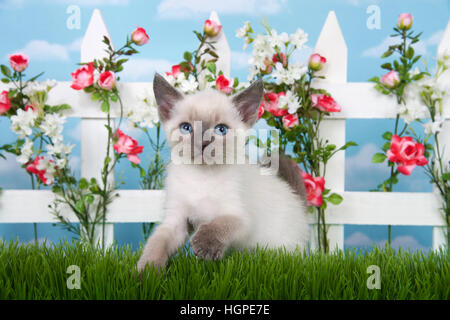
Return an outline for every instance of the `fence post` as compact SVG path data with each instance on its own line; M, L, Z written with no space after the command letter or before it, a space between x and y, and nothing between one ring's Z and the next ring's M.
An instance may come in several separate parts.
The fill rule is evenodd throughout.
M450 113L444 111L444 116L447 115L447 117L444 123L441 131L439 135L439 141L441 154L443 157L443 164L449 167L450 161L450 118L449 120ZM439 227L435 226L433 229L433 249L437 250L441 247L445 247L447 244L447 234L448 230L447 227ZM449 21L437 49L437 56L439 57L444 54L450 55L450 21ZM447 70L441 77L440 81L450 84L450 70ZM440 197L435 187L434 192Z
M81 119L81 175L88 179L95 177L100 184L101 182L101 173L104 163L104 156L108 145L107 132L105 126L107 124L106 115L102 118L97 118ZM100 11L96 8L93 13L81 45L81 62L90 62L96 59L100 59L107 56L105 51L106 45L102 42L105 35L111 40L107 29ZM97 226L96 235L97 243L102 244L103 235L105 247L112 245L114 238L114 226L111 222L105 225L105 232L104 236L102 226ZM114 183L114 173L112 173L109 178L110 183ZM113 154L112 147L109 154Z
M319 87L324 83L347 83L347 47L334 11L330 11L317 41L315 48L315 53L318 53L326 58L327 62L319 74L325 76L327 79L318 79L314 86ZM328 163L325 177L326 183L326 187L340 194L344 193L345 183L345 151L340 151ZM346 121L341 119L325 119L322 123L319 131L321 138L339 147L345 144L346 140L345 132L346 130ZM344 243L344 225L329 225L328 233L329 245L330 251L336 249L343 249ZM312 239L312 248L316 243L316 239ZM318 237L313 231L312 236ZM345 105L341 107L345 108Z

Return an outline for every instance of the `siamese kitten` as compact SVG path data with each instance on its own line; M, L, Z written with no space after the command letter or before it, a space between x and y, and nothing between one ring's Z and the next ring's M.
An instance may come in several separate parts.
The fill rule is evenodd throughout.
M160 75L156 74L153 83L154 92L163 129L172 151L171 162L168 167L165 184L166 196L164 209L166 216L148 240L138 264L138 270L142 271L147 264L163 268L169 257L185 244L191 230L195 231L189 241L195 256L208 260L221 258L227 247L251 249L257 246L271 248L284 248L289 251L305 248L308 237L307 213L303 182L301 176L291 160L279 157L279 175L262 175L260 165L228 163L236 160L236 147L230 148L226 142L229 135L232 142L236 142L242 134L234 133L251 129L257 119L258 107L263 94L263 84L261 80L256 81L247 89L231 97L212 89L185 96L174 88ZM190 164L179 160L180 151L183 151L184 160L192 160Z

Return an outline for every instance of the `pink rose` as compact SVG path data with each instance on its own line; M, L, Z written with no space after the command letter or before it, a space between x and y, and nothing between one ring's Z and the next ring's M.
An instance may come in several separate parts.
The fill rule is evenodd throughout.
M219 90L228 94L230 94L233 90L232 84L232 80L228 78L223 75L220 75L216 80L216 86Z
M7 91L2 91L0 94L0 115L6 112L10 109L11 105L11 102L8 96L9 92Z
M12 69L17 72L23 72L28 66L28 56L22 53L17 53L9 55L9 62Z
M340 112L341 110L341 106L337 104L337 102L331 97L324 94L312 94L311 99L312 97L313 106L318 109L324 112Z
M383 85L388 88L395 88L400 82L399 76L397 72L392 70L391 70L380 79L382 80L380 80Z
M166 72L167 77L168 76L170 75L174 77L175 78L177 77L180 72L180 65L173 65L171 68L171 72Z
M285 95L285 93L284 92L276 93L272 93L268 92L270 93L265 93L261 102L260 105L265 110L273 114L273 115L278 117L287 115L288 114L288 110L287 109L283 109L278 107L278 103L279 97Z
M282 63L283 67L286 67L287 65L287 58L286 54L282 53L275 53L272 57L272 62L276 64L278 62Z
M146 32L144 28L138 27L132 32L131 36L131 40L137 45L141 46L149 42L149 37Z
M98 80L98 85L103 89L108 90L112 90L114 87L116 82L116 78L114 73L110 71L106 71L102 73L101 73Z
M116 152L126 154L129 161L130 161L136 164L140 164L140 158L136 155L143 152L143 146L138 146L138 141L125 134L119 129L117 129L115 136L118 136L118 140L113 147Z
M73 82L71 86L71 88L75 89L76 90L80 90L93 84L94 80L94 69L93 64L91 61L88 65L84 65L73 73L71 73Z
M210 37L214 37L218 35L222 28L222 26L217 23L216 22L209 19L207 19L204 24L203 29L206 35L207 35Z
M411 14L409 13L403 13L399 15L397 23L398 28L402 30L408 30L412 27L413 23L413 18Z
M427 164L428 160L424 157L425 149L422 143L413 141L411 137L400 137L394 134L391 139L391 145L390 150L387 150L386 154L389 160L390 161L398 164L398 171L405 175L409 175L416 166L423 166Z
M315 178L311 175L303 171L301 171L302 176L304 185L306 190L307 200L307 206L313 206L320 207L323 201L322 196L325 186L325 181L323 177L317 177Z
M50 185L53 183L53 179L54 179L53 175L51 174L48 175L46 170L44 169L39 169L40 161L44 160L44 156L40 156L35 158L33 162L29 162L26 168L27 171L31 173L36 175L45 185ZM53 163L53 160L49 160L49 162Z
M266 57L264 61L265 69L260 69L260 71L263 75L270 74L272 72L274 63L273 65L272 59L271 61L269 58L270 57Z
M291 128L295 126L299 123L297 114L289 114L282 117L283 126L287 129Z
M310 56L308 65L310 69L314 71L318 71L322 69L323 66L326 62L326 58L316 53Z
M265 111L263 106L264 105L260 104L258 110L258 119L260 119L263 115Z

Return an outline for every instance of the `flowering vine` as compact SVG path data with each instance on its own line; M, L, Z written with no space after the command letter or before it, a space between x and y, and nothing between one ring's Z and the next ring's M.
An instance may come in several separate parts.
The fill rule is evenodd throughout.
M64 110L70 109L70 105L64 104L51 106L46 103L49 93L57 82L48 80L40 83L35 81L42 73L27 80L25 73L29 63L29 57L21 52L9 55L10 68L4 64L0 66L3 77L0 81L11 86L9 90L5 90L0 93L0 116L8 117L11 122L11 129L17 136L16 142L0 146L0 150L15 155L17 161L29 175L32 189L39 189L43 186L50 186L54 184L61 172L68 167L69 156L74 146L64 142L62 131L66 119L62 114ZM34 237L37 242L37 227L34 223ZM0 154L4 159L4 155Z
M307 65L292 60L292 55L294 51L303 49L307 40L307 34L301 29L290 35L284 32L280 34L265 23L265 34L255 34L249 22L246 22L243 27L236 31L236 36L244 39L244 49L251 43L254 50L249 61L250 65L249 81L257 77L262 77L264 81L265 93L259 107L259 117L265 119L268 125L275 128L279 131L279 153L293 153L292 162L298 169L303 178L307 195L307 202L310 212L317 211L317 239L319 248L325 252L329 251L325 213L328 202L337 205L342 202L342 197L326 188L324 178L328 161L338 152L356 144L351 141L342 146L338 147L323 140L319 135L319 128L324 117L331 112L338 112L342 109L327 91L313 87L314 79L323 78L315 73L322 69L327 59L317 53L311 55ZM258 145L268 148L272 142L270 140L266 142L256 138Z
M104 247L104 232L108 205L114 200L117 183L111 183L109 176L114 173L115 166L121 159L126 158L133 164L140 164L139 154L143 152L143 146L139 146L137 141L123 132L119 128L124 116L124 108L117 85L119 78L117 74L123 70L123 64L129 59L124 57L138 53L136 46L141 46L147 43L149 38L144 28L137 27L119 50L113 50L109 38L104 37L103 41L106 46L107 57L86 63L82 63L80 68L72 73L72 83L71 88L75 90L81 90L90 95L91 99L100 103L101 110L106 113L107 119L105 126L107 137L107 143L100 182L93 178L88 179L84 177L78 180L67 170L57 181L52 190L59 196L53 205L53 211L59 221L64 227L78 235L82 240L91 244L100 244ZM68 205L74 212L80 222L81 228L73 224L61 215L58 206L62 203ZM120 105L120 115L117 124L112 120L110 104L116 102ZM101 223L103 238L97 240L96 228Z

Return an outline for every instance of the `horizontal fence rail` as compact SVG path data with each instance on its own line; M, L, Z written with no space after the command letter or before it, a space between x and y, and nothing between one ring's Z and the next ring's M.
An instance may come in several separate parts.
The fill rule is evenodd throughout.
M344 200L339 206L328 206L326 219L329 226L330 248L344 248L344 224L433 226L433 248L437 249L445 243L445 222L440 211L441 204L437 193L411 193L351 192L345 191L345 152L340 152L328 163L326 179L329 188L343 196ZM347 83L347 48L335 14L331 11L326 20L315 47L315 51L327 57L327 63L321 72L326 78L315 85L326 90L342 105L342 111L331 115L325 119L320 131L322 137L339 146L345 144L346 119L387 119L396 117L397 104L394 98L379 94L373 87L373 83L361 82ZM81 118L81 146L82 151L81 172L84 177L98 177L103 163L103 155L97 150L106 150L106 142L104 125L106 116L101 110L97 102L93 102L87 94L70 89L71 82L58 82L49 95L49 105L68 103L73 109L66 113L67 117ZM164 190L118 190L119 197L109 206L106 230L106 240L109 245L113 242L113 223L142 222L157 222L163 219ZM54 201L54 195L51 191L39 190L4 190L0 198L0 223L52 223L57 222L48 207ZM108 31L99 10L95 9L82 42L81 51L81 62L88 62L104 56L103 36L110 38ZM152 88L152 84L143 82L118 83L124 106L134 106L137 102L137 98L142 91ZM223 31L216 45L220 58L216 65L228 76L230 72L230 49ZM441 135L443 145L450 146L450 100L444 106L444 115L446 119ZM450 52L450 22L438 47L438 53ZM71 221L78 222L70 208L61 207L61 213ZM111 104L112 117L120 117L119 104ZM220 23L217 13L213 12L209 18ZM8 90L8 86L0 83L0 90ZM309 223L314 224L316 220L312 214Z

